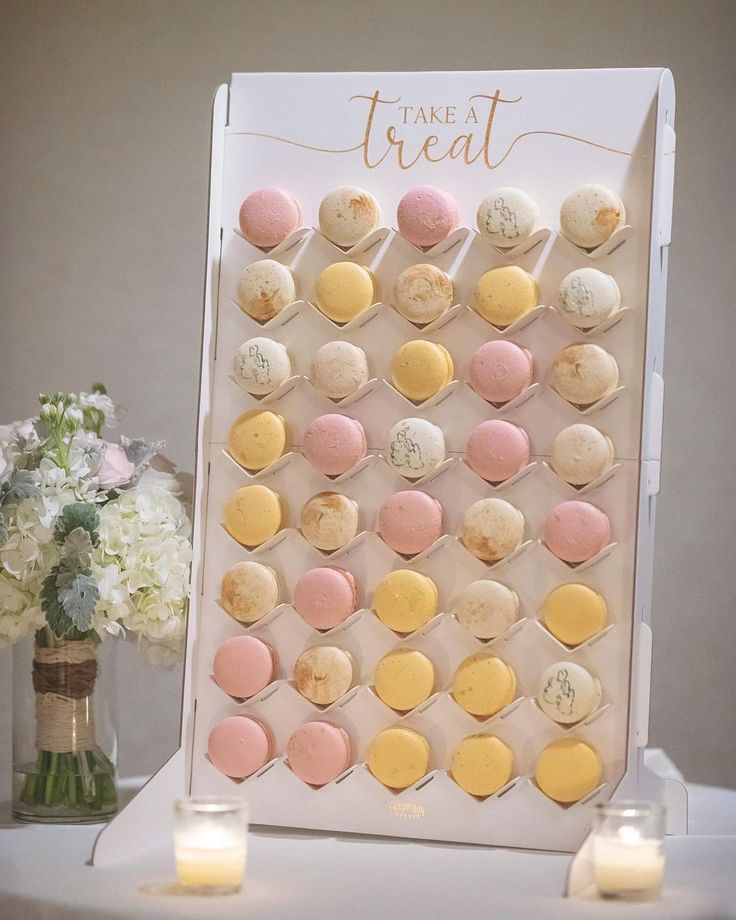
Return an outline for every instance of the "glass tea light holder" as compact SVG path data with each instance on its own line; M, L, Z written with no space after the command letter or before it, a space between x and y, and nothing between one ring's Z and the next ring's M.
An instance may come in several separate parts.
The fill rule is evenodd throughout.
M623 898L631 900L649 900L657 898L661 890L665 863L664 848L665 824L665 809L657 803L620 801L615 803L601 803L596 808L592 841L594 878L598 893L605 898Z
M240 890L243 880L246 860L248 825L248 807L246 802L236 797L195 796L176 801L174 833L175 859L179 884L193 893L212 895L235 893Z

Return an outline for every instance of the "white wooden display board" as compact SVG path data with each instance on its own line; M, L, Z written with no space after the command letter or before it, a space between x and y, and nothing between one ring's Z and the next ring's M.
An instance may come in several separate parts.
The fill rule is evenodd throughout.
M671 832L685 832L684 793L643 769L641 754L647 739L651 655L650 606L655 499L659 488L665 299L674 163L674 87L669 70L626 70L436 73L238 74L215 95L196 479L193 583L184 684L181 749L101 835L94 855L98 864L150 843L167 826L173 798L187 792L243 795L249 800L252 823L573 851L581 844L595 804L615 796L667 800ZM359 501L364 532L328 560L352 571L360 587L360 610L325 638L307 627L287 602L248 630L276 647L279 657L278 681L245 703L226 696L211 679L212 658L220 642L245 630L218 605L221 576L236 561L255 557L276 569L290 593L299 574L326 561L295 529L303 500L325 488L336 488ZM383 302L344 327L334 326L309 303L315 277L326 264L347 257L314 229L320 199L342 183L362 186L379 201L385 224L346 255L372 269L385 301L401 268L430 260L453 276L458 306L421 333ZM392 492L409 486L380 458L390 426L400 418L419 414L444 428L449 461L419 486L442 502L446 536L409 563L392 553L374 532L378 506ZM601 428L615 444L616 466L582 494L608 513L613 543L593 560L572 570L542 545L543 521L556 502L580 496L547 466L551 441L562 427L584 419ZM262 327L232 303L239 271L264 253L246 243L237 230L239 205L252 190L273 185L287 189L300 201L305 226L269 254L294 269L299 301ZM544 382L553 357L565 344L594 340L615 355L621 384L614 394L582 415ZM545 745L567 733L593 743L603 760L602 786L576 805L561 808L533 783L535 757ZM506 336L533 352L536 386L500 412L482 401L464 382L471 354L484 340ZM398 639L369 610L372 589L383 574L397 567L415 568L435 579L442 613L411 639ZM460 457L470 428L487 417L507 417L530 432L533 461L524 473L495 490L469 470ZM336 781L316 790L296 779L282 756L290 733L304 721L321 716L343 726L351 737L355 764ZM360 420L368 434L369 458L335 486L311 468L298 451L304 427L315 415L340 410ZM492 568L469 555L455 536L465 509L477 499L498 493L526 515L528 540L519 552ZM512 706L482 723L458 708L448 691L454 669L464 657L487 647L515 668L520 691ZM207 736L220 717L249 712L269 724L275 739L275 760L238 784L216 771L206 757ZM579 250L559 234L559 205L572 188L592 181L618 191L626 206L628 224L595 253ZM390 355L402 341L425 336L444 345L453 356L457 381L419 410L385 382ZM403 718L382 704L369 685L378 657L401 643L424 649L438 670L438 693ZM602 706L582 723L568 730L550 721L534 703L537 677L545 667L566 657L589 668L603 683ZM514 779L497 794L481 801L463 792L447 773L450 751L459 739L480 729L500 736L515 752ZM488 267L516 263L536 276L542 307L502 333L469 309L474 282ZM539 621L540 604L553 586L578 580L601 592L609 607L609 626L572 651L555 640ZM364 764L367 745L379 730L397 722L418 729L431 742L430 774L399 794L377 783ZM321 640L349 649L359 666L359 685L325 712L300 697L290 682L292 664L302 649ZM394 230L396 203L409 188L425 183L445 188L459 201L462 227L428 254L415 249ZM232 491L250 481L266 482L286 499L288 528L254 552L237 545L221 526L222 507ZM520 621L490 645L472 638L448 612L452 597L470 580L489 576L512 586L521 600ZM288 419L293 451L254 478L225 455L228 427L239 414L266 403ZM556 287L568 271L593 264L616 277L625 309L588 334L572 328L554 309ZM522 188L539 203L542 229L510 253L499 253L473 230L479 201L499 185ZM315 347L335 337L352 341L367 350L374 380L338 407L315 391L306 377ZM294 379L262 402L246 394L229 377L234 350L254 334L284 341L292 358Z

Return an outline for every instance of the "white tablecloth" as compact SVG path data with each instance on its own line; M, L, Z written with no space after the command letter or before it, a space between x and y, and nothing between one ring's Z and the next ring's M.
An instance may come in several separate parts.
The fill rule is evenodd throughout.
M13 824L7 808L0 818L0 919L5 920L118 920L170 918L257 918L263 920L372 920L428 918L549 920L611 918L728 920L736 917L736 791L690 784L690 837L668 838L665 892L661 901L648 904L627 904L563 899L562 894L570 855L368 838L335 837L304 832L250 831L246 887L240 894L209 899L183 895L176 889L172 846L168 842L113 865L94 869L88 862L98 826L64 827Z

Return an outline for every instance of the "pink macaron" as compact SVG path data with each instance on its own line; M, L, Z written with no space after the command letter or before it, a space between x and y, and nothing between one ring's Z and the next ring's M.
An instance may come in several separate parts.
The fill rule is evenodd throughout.
M611 528L608 516L596 506L588 502L572 500L560 503L552 511L545 524L544 539L547 546L558 558L569 563L580 563L586 561L594 556L608 545L611 535Z
M335 779L349 767L351 762L351 748L349 736L343 729L329 722L315 720L304 724L291 735L287 747L287 759L290 767L298 778L311 785L321 786Z
M247 241L260 248L269 249L278 245L300 226L301 210L298 201L287 191L273 186L253 191L243 202L239 212L239 224L241 232Z
M400 200L397 210L397 222L399 231L404 238L416 246L422 248L434 246L446 238L459 224L460 216L458 203L451 195L441 189L431 186L419 186L408 191Z
M209 735L208 744L208 756L215 768L225 775L237 779L243 779L253 774L267 763L272 757L272 742L269 730L260 721L248 716L232 716L224 719L217 724Z
M466 460L471 469L488 482L493 483L503 482L520 472L529 462L530 454L529 439L525 430L517 425L503 420L489 420L481 423L472 430L466 445Z
M492 403L503 404L519 396L531 383L533 374L533 360L530 351L511 342L503 340L488 341L478 348L471 360L469 371L469 382L472 389L484 399Z
M418 490L405 490L393 494L381 506L378 517L378 532L385 542L397 553L405 555L414 555L425 550L440 537L442 530L442 506L438 501L426 493Z
M304 433L303 446L304 456L315 469L328 476L336 476L346 472L366 456L367 448L367 439L362 424L356 420L343 415L331 413L317 417L309 425Z
M254 636L236 636L227 640L219 646L213 660L213 677L218 686L226 693L234 697L242 699L248 698L261 691L274 680L277 663L275 652L267 643Z
M324 630L333 628L341 623L357 609L357 589L353 575L349 572L337 567L324 566L311 569L299 578L294 588L292 600L294 607L303 620L315 629Z

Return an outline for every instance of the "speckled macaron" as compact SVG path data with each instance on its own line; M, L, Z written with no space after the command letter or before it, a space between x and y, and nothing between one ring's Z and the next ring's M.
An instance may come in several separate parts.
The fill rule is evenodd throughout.
M369 380L368 360L363 349L347 341L334 340L326 343L319 347L313 357L310 370L311 381L315 388L329 398L334 400L346 398L355 392Z
M306 540L318 549L329 552L339 549L350 541L358 533L359 511L357 503L341 493L330 491L325 491L312 496L303 506L300 519L300 529Z
M595 184L586 184L575 189L564 199L560 212L560 225L563 235L573 243L585 249L592 249L602 244L611 237L614 232L624 225L626 216L624 204L618 195L608 188Z
M476 502L467 509L464 516L461 532L462 541L469 552L481 560L491 563L498 562L518 549L523 540L525 523L523 514L509 502L496 498L485 498Z
M551 450L550 464L561 479L575 486L587 485L597 479L610 468L614 459L614 449L611 440L598 429L588 424L575 424L562 429L554 439Z
M515 592L500 582L487 579L479 579L465 586L456 598L453 605L453 612L459 623L472 635L483 641L493 639L505 632L518 618L519 608L519 599Z
M288 267L272 259L263 259L253 263L243 270L238 278L236 298L237 303L245 313L260 322L266 322L272 319L296 299L296 286L293 274Z
M308 700L318 705L330 705L350 690L354 683L356 675L354 661L349 652L336 646L325 645L308 647L298 657L294 666L294 680L297 691Z
M232 457L246 470L257 471L264 469L282 456L287 446L287 430L283 417L267 410L256 410L244 413L233 422L228 433L228 448Z
M331 190L322 199L319 209L319 228L323 235L338 246L346 248L357 244L380 225L380 211L378 203L370 193L356 186L346 185Z
M582 407L594 404L615 390L619 381L618 365L614 357L600 346L593 343L582 343L568 346L560 351L554 360L551 373L551 384L558 393L571 404Z
M279 581L273 569L259 562L244 560L230 567L223 576L220 591L220 602L227 613L237 621L248 624L255 623L271 611L279 603L281 590Z
M396 281L393 304L398 312L408 321L420 326L433 322L441 316L454 304L454 287L449 275L437 266L425 263L410 266L401 272Z

